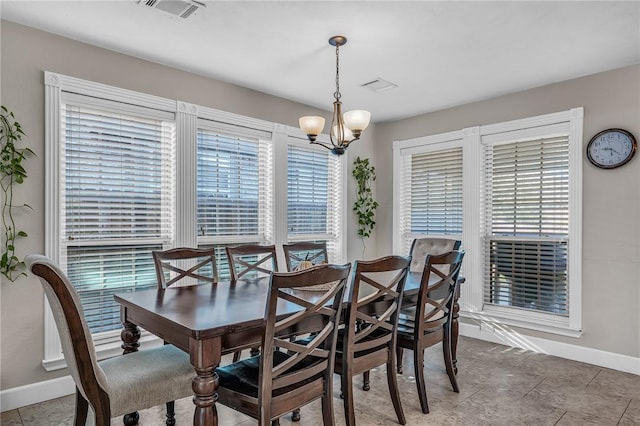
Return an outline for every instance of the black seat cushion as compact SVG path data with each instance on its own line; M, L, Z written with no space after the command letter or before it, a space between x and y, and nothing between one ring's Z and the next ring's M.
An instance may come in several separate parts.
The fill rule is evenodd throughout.
M234 391L257 398L259 384L258 382L261 359L261 355L251 357L216 369L219 379L219 386ZM303 369L323 361L324 359L308 356L291 369L289 373ZM274 392L273 396L277 396L288 392L304 384L309 383L322 377L322 373L310 378L303 383L298 383L289 387L279 389ZM274 365L278 365L292 356L280 351L274 351Z

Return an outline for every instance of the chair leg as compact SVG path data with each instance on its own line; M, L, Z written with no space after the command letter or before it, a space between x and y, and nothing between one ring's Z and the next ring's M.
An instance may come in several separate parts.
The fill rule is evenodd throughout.
M332 395L324 395L322 398L322 408L323 426L335 426L335 419L334 417Z
M396 349L397 372L399 374L403 374L403 362L404 348L397 346Z
M166 425L169 426L173 426L176 424L175 415L175 401L171 401L166 403Z
M260 354L260 349L259 347L255 347L250 349L250 356L252 357L256 356Z
M369 391L370 389L370 371L367 371L363 373L363 390L365 391Z
M241 356L241 351L237 351L233 353L233 358L232 362L238 362Z
M292 421L295 422L299 422L301 419L300 410L299 408L292 411Z
M126 426L133 426L138 425L139 421L139 413L137 412L132 412L134 413L129 413L124 415L123 418L123 424ZM110 420L103 424L108 425L110 424ZM101 424L97 422L97 425Z
M406 425L406 420L403 411L401 403L399 394L399 390L397 381L396 368L394 360L390 359L387 363L386 367L387 373L387 378L389 390L391 398L398 420L401 425Z
M355 414L354 399L352 383L352 376L351 371L342 371L342 386L343 400L344 410L345 414L346 426L356 426Z
M88 403L86 399L82 395L76 387L75 415L74 420L74 426L85 426L88 412Z
M415 372L416 384L420 402L423 413L428 414L429 410L426 389L426 381L424 375L424 352L422 347L414 347L413 354L414 352L414 360Z
M459 393L459 388L456 377L456 372L453 363L452 354L451 337L451 333L446 327L444 331L443 348L443 353L446 370L448 376L452 385L454 392Z

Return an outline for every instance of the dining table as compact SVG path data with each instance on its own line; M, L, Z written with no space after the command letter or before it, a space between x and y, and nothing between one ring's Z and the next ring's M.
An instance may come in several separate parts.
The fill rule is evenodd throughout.
M195 372L192 384L195 408L193 424L200 426L217 426L218 420L216 406L218 379L215 371L224 354L255 345L259 346L264 332L264 315L269 286L269 276L259 278L184 286L177 286L161 289L115 294L115 301L120 305L123 328L121 335L123 353L127 354L138 350L141 328L188 353ZM405 283L403 303L414 303L420 287L421 272L410 272ZM452 326L452 356L455 367L458 336L459 290L454 299ZM297 305L281 300L276 311L281 316L290 315L301 308Z

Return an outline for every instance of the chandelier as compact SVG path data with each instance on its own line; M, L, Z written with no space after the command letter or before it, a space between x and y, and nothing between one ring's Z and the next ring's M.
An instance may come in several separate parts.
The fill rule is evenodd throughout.
M316 141L316 137L323 131L325 120L322 116L304 116L299 119L299 124L301 129L307 136L311 143L320 145L330 150L337 155L342 155L345 151L351 142L360 138L361 134L367 127L370 121L370 112L362 110L353 110L342 114L342 109L341 96L339 84L339 48L347 43L347 39L343 36L334 36L329 39L329 45L335 46L336 52L336 90L333 95L335 99L333 103L333 111L331 129L329 135L331 144Z

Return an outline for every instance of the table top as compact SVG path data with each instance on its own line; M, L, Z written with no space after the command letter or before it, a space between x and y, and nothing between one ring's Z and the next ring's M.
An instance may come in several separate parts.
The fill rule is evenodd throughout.
M153 290L116 294L113 298L123 307L131 312L143 312L145 322L160 322L182 333L197 339L219 336L261 326L265 313L269 277L251 280L239 280L235 282L220 282L216 284L206 284L168 288L161 290ZM409 273L405 285L405 293L416 293L419 288L421 273ZM278 312L284 316L300 310L300 306L279 299ZM145 323L137 325L145 328Z

